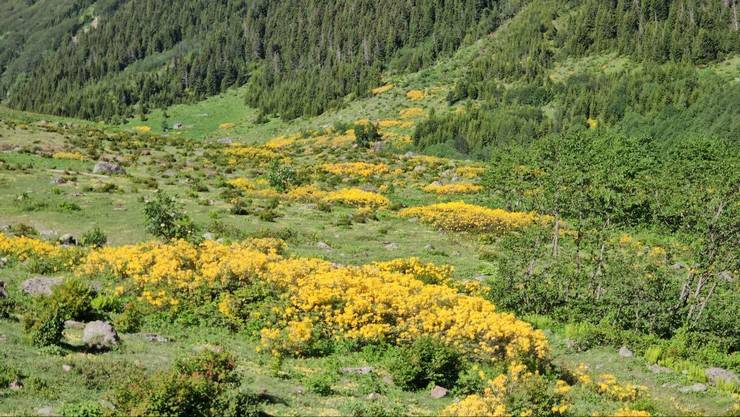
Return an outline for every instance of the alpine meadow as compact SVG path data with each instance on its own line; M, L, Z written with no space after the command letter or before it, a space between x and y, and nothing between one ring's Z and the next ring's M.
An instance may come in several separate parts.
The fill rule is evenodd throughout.
M740 416L740 22L736 0L0 0L0 416L126 417L431 416L569 417Z

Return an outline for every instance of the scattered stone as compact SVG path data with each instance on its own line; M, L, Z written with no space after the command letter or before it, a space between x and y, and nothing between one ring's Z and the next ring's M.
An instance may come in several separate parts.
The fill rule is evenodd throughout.
M300 395L304 394L305 390L302 386L297 386L292 389L293 394Z
M65 329L75 329L80 330L85 328L85 323L73 320L68 320L64 322L64 325Z
M61 245L72 246L77 245L77 241L73 235L71 234L65 234L59 238L59 242Z
M405 158L411 158L417 155L413 152L409 151L408 153L407 151L404 155Z
M72 366L67 364L63 364L62 367L63 371L65 372L69 372L71 371L73 367Z
M373 367L368 366L364 366L362 367L346 367L341 369L342 372L348 374L358 374L362 375L371 373L374 369Z
M0 268L4 267L8 263L8 259L5 257L1 258L0 259Z
M367 395L367 397L368 400L374 400L379 399L383 396L380 393L374 392Z
M725 270L727 271L722 271L717 274L717 277L727 282L733 282L733 278L734 278L732 273L733 272Z
M665 383L660 386L663 388L676 388L680 385L677 383Z
M577 343L575 340L568 338L567 337L564 341L564 343L567 349L570 350L575 350L577 347Z
M322 241L319 241L316 245L317 248L323 250L328 251L332 251L332 250L331 246L326 243Z
M233 139L229 137L225 137L218 140L219 143L222 144L231 144L233 143Z
M169 343L171 340L168 338L157 334L151 333L145 333L141 334L142 338L150 342L165 343Z
M695 393L704 392L707 390L707 386L704 384L700 383L696 383L692 385L679 388L680 393Z
M677 270L684 269L686 268L686 264L682 262L677 262L671 266L672 269Z
M48 406L36 409L36 415L49 417L55 415L52 407Z
M21 288L24 293L34 296L39 295L51 295L53 288L63 282L62 278L56 277L50 277L38 276L33 278L26 280L21 284Z
M83 333L82 341L87 346L94 349L108 349L118 345L118 335L113 327L110 323L103 321L94 321L86 324Z
M396 243L392 242L387 242L389 243L385 243L384 247L388 250L396 250L400 248L400 245Z
M721 368L716 367L712 367L705 370L705 374L708 380L712 385L725 384L738 385L740 382L737 375L732 371Z
M214 234L210 232L207 232L203 234L203 239L208 240L215 240L215 236Z
M175 130L179 130L183 128L183 123L179 122L175 122L172 128Z
M633 352L625 346L622 346L619 350L618 352L620 356L625 358L629 358L634 356Z
M480 275L476 275L473 279L474 279L478 281L484 281L492 276L484 274L478 274Z
M428 244L424 246L424 249L427 250L433 250L435 249L433 245L432 244Z
M100 399L99 402L101 405L102 406L106 408L111 410L115 410L116 408L116 406L111 402L104 399Z
M439 399L444 397L448 394L448 390L440 386L435 386L431 391L430 396L435 399Z
M422 165L418 165L414 167L413 172L416 173L420 173L425 171L425 167Z
M381 152L383 149L385 145L384 142L380 141L376 141L375 143L374 141L372 148L373 152Z
M67 183L67 180L62 177L56 176L52 178L50 182L53 185L61 185Z
M432 186L441 186L443 185L441 181L435 181L430 184Z
M100 161L94 166L93 171L94 174L111 175L125 174L125 170L119 165L115 163L110 162Z
M5 283L4 281L0 281L0 298L8 298L9 296L9 295L5 287Z
M23 387L24 386L22 381L17 379L14 380L9 383L8 388L15 391L21 390Z
M656 374L665 373L669 373L673 371L669 368L660 366L656 364L652 364L647 367L652 373Z

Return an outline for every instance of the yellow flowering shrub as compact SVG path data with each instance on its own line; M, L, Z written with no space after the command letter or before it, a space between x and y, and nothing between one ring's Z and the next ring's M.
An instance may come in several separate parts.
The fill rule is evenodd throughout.
M257 184L253 181L249 179L240 177L228 180L226 183L234 187L242 190L247 191L253 190L257 188Z
M139 126L134 127L134 129L137 133L144 134L151 132L151 126L141 125Z
M487 385L482 394L470 395L458 402L451 404L442 411L443 416L516 416L525 417L541 415L559 414L565 415L571 407L565 402L564 393L558 392L557 387L544 386L548 383L539 374L528 372L523 364L514 362L510 364L506 373L489 380ZM534 387L542 387L547 389L546 396L536 388L528 393ZM523 402L523 398L527 398L528 402ZM510 402L509 398L517 398Z
M475 166L462 166L456 168L455 171L456 175L466 178L472 179L480 177L485 171L485 167Z
M417 217L423 221L445 231L499 233L514 229L525 227L540 222L549 221L549 217L525 212L511 212L501 209L495 209L459 202L451 202L404 209L398 213L404 217Z
M233 123L222 123L220 124L219 125L219 129L226 130L233 129L236 125Z
M428 155L416 155L407 159L411 167L418 165L425 165L429 167L438 167L449 163L450 161L449 159Z
M373 263L380 271L391 272L396 272L404 274L411 275L417 279L429 284L447 284L451 279L455 269L450 265L438 265L431 263L424 263L418 258L413 257L409 258L402 258L389 261Z
M419 101L425 98L426 97L426 93L424 91L420 90L411 90L406 93L406 95L407 99L411 101Z
M392 119L384 119L378 121L378 127L382 128L386 128L397 127L404 123L402 120Z
M483 188L477 184L461 182L456 183L442 184L430 184L423 187L422 189L424 192L438 194L442 195L457 194L463 194L474 193L479 191Z
M318 201L322 199L326 196L327 192L322 190L314 184L310 184L308 185L300 186L292 189L287 192L286 195L289 199L297 201L306 202L314 202Z
M226 154L237 158L241 158L256 161L267 161L278 158L279 154L270 149L261 147L238 145L232 145L225 150Z
M374 95L378 95L386 92L389 91L395 87L395 84L391 83L386 83L388 84L371 89L371 93Z
M264 146L269 149L278 149L286 147L291 145L295 143L300 136L300 135L295 134L288 136L281 136L273 138L267 141Z
M13 236L0 233L0 255L7 256L23 261L32 258L41 258L55 260L66 258L73 249L69 248L65 248L57 244L24 236Z
M86 158L79 152L71 152L62 151L58 152L55 152L52 156L53 159L57 159L78 160L83 160Z
M388 206L391 202L385 197L376 193L355 188L347 188L329 192L324 196L323 200L330 203L334 203L336 202L351 206L362 206L377 207Z
M400 110L399 115L402 119L408 119L422 117L426 115L426 112L421 108L416 107L414 108L408 108Z
M634 385L630 383L619 383L614 375L610 374L602 374L595 380L595 388L596 392L609 398L616 401L634 401L640 397L646 390L646 387Z
M349 175L365 177L386 173L389 169L388 165L383 163L377 164L362 162L346 162L344 163L333 163L320 165L321 170L336 175Z
M651 415L648 411L636 410L628 408L622 408L617 410L613 417L651 417Z

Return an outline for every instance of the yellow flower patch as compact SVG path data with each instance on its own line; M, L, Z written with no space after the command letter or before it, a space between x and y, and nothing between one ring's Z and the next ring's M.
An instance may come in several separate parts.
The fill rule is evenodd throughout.
M237 145L233 145L225 150L226 155L257 161L266 161L278 158L280 155L272 150L266 148L260 147Z
M467 183L459 182L460 183L440 184L430 184L422 188L423 192L438 194L442 195L457 194L465 194L474 193L479 191L483 188L480 185L471 183Z
M80 160L81 161L85 159L85 157L79 152L69 152L61 151L59 152L55 152L52 156L53 159Z
M233 123L222 123L219 125L219 129L226 130L233 129L236 125Z
M414 108L410 108L402 109L399 113L400 117L403 119L408 119L422 117L426 115L425 111L421 108L416 107Z
M419 101L425 98L426 97L426 93L424 91L420 90L411 90L406 93L406 95L407 99L411 101Z
M391 83L389 83L372 89L371 88L371 92L373 95L377 95L382 94L388 91L389 91L395 87L395 84Z
M321 169L326 172L337 175L351 175L355 176L368 177L385 173L389 170L388 165L382 163L378 164L375 164L363 162L347 162L345 163L341 163L325 164L321 165Z
M134 127L134 129L137 133L144 134L151 132L151 128L150 126L142 125L140 126L138 126Z
M357 207L361 206L380 207L390 205L390 201L385 197L376 193L355 188L348 188L335 191L329 192L324 196L323 200L332 203L336 202Z
M511 212L501 209L495 209L459 202L451 202L449 203L441 203L428 206L409 208L401 210L399 214L404 217L417 217L423 221L445 231L468 232L500 233L510 230L529 226L538 223L546 222L551 219L547 216L541 216L535 213L517 212Z

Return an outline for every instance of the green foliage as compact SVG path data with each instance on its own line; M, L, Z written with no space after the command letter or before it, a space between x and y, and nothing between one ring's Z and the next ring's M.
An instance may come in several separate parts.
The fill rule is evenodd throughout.
M60 408L59 413L64 417L102 417L104 414L102 407L99 402L95 401L83 401L85 402L66 403Z
M174 198L160 191L155 194L154 199L146 202L144 212L146 219L146 230L153 235L167 240L176 239L194 239L196 234L197 229L194 223L186 214Z
M113 316L112 323L117 330L124 333L132 333L139 330L143 323L144 317L144 313L137 302L129 302L124 305L123 310L120 314Z
M385 404L375 401L366 401L356 400L345 404L343 414L353 417L398 417L406 415L406 411L398 404Z
M334 392L332 386L336 381L336 375L331 372L320 372L312 375L306 379L306 386L310 391L315 393L321 396L329 396Z
M389 365L389 370L396 385L408 390L421 389L433 384L444 386L449 388L454 386L463 367L462 360L458 352L432 337L421 337L413 342L410 346L400 348Z
M7 388L12 382L20 379L22 375L19 370L12 366L11 361L3 355L2 360L0 363L0 389Z
M369 123L367 124L357 124L354 126L355 138L355 143L358 147L363 148L368 148L374 143L378 141L382 138L377 125L373 123Z
M97 248L104 247L107 243L108 239L106 235L100 228L96 226L83 234L80 239L80 243L84 246L89 246Z
M76 279L70 279L54 287L51 296L36 299L32 309L24 315L24 328L29 335L33 344L40 347L60 344L65 321L73 319L78 320L85 320L91 318L93 314L92 301L94 293L85 283Z
M270 186L276 189L277 191L282 192L293 186L299 185L301 182L296 171L292 166L281 163L278 159L271 163L268 175L268 179Z

